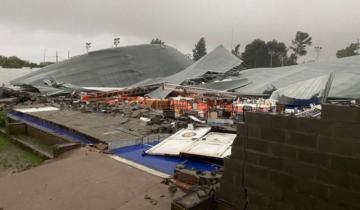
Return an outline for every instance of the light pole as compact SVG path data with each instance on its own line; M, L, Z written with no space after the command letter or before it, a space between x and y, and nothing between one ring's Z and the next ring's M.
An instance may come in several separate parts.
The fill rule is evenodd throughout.
M86 42L86 45L85 45L87 53L88 53L88 52L91 47L91 42Z
M274 50L270 50L269 52L270 58L270 63L271 69L273 66L273 55L275 55L275 51Z
M316 60L318 63L320 55L322 48L321 46L316 46L314 47L316 54Z
M43 61L45 64L46 60L46 55L47 49L45 47L44 52Z
M120 43L120 38L114 38L114 42L113 42L115 47L117 47Z

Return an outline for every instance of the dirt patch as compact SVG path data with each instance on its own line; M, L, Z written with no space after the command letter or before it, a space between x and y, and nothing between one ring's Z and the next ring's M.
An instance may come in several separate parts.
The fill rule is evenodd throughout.
M1 134L0 135L0 176L4 174L10 173L12 172L13 173L25 170L38 165L42 163L44 159L37 155L27 150L12 142L5 136Z
M6 176L8 173L8 171L0 167L0 177Z

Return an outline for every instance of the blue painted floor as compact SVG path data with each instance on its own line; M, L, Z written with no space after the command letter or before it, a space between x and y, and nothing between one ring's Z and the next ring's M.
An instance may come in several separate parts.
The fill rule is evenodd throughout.
M130 146L114 149L110 152L121 157L137 163L148 167L162 172L173 176L176 165L181 164L185 165L186 168L201 171L216 171L223 166L215 163L208 162L201 160L184 157L161 156L147 155L143 152L160 142L153 142L155 143L136 145Z

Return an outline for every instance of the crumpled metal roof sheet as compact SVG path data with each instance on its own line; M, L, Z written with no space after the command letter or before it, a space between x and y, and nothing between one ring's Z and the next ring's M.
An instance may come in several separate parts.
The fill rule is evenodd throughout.
M245 86L251 83L246 78L244 79L239 79L223 81L213 82L208 83L201 85L199 85L199 87L208 89L212 89L216 90L225 91L231 90Z
M360 56L353 56L351 57L343 58L332 61L321 62L302 64L298 65L274 68L261 68L244 70L240 74L239 79L244 78L248 79L251 83L243 87L236 89L236 92L243 93L241 94L256 95L262 94L267 90L275 88L278 89L288 86L297 82L303 81L329 74L334 72L334 79L330 91L329 97L340 98L360 98Z
M326 75L322 76L303 81L298 82L285 87L279 89L273 92L270 98L270 99L279 101L283 98L296 99L304 99L302 100L310 99L314 97L318 97L319 98L324 96L325 89L329 79L330 75Z
M224 73L232 69L237 66L239 66L242 62L241 60L226 49L221 45L212 51L190 66L182 71L179 72L172 75L156 81L157 82L165 82L177 85L188 79L191 79L199 77L208 72L213 72ZM172 90L164 90L160 88L147 95L153 98L165 98Z
M165 77L176 73L190 66L193 62L176 49L169 46L162 46L153 44L130 46L113 48L90 52L81 56L77 56L65 61L45 67L37 71L13 80L11 83L15 85L31 85L35 87L44 85L43 79L53 79L57 81L71 84L76 86L87 87L125 87L142 81L151 78Z

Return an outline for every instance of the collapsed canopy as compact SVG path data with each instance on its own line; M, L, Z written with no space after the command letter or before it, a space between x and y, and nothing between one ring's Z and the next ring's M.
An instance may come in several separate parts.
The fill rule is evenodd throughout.
M45 67L37 71L13 80L11 84L18 85L29 85L40 88L44 86L44 80L53 80L83 87L125 87L150 78L165 77L177 73L193 63L177 50L172 47L154 44L149 45L143 45L120 47L90 52L81 56L77 56L65 61Z
M178 85L188 79L193 79L201 76L208 72L224 73L240 65L242 61L237 57L230 52L221 45L212 51L190 66L185 69L184 70L162 79L156 82L165 82ZM150 97L157 98L164 98L172 91L168 90L164 90L160 88L149 94Z

